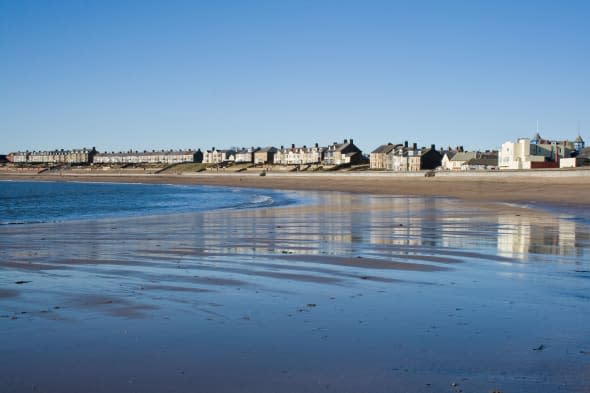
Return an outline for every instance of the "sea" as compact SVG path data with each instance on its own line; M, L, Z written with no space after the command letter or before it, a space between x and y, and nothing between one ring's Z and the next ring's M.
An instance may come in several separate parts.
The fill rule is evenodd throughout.
M55 222L90 219L115 218L209 211L227 209L244 209L284 206L299 203L299 199L288 193L269 190L188 185L117 183L30 181L0 181L0 225Z

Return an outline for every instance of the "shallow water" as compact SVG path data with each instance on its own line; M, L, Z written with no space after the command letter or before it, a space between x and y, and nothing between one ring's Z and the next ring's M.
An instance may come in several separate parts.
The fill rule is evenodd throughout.
M522 392L588 391L590 372L590 236L588 227L567 215L563 217L500 205L485 206L438 198L376 197L335 193L306 195L323 203L285 208L211 212L0 227L0 336L2 340L0 384L2 391L173 392L393 392L487 391Z
M298 200L288 197L285 193L269 190L227 188L195 185L182 185L62 182L0 181L0 225L48 222L58 222L85 219L114 218L119 217L142 216L225 209L244 209L277 206L284 206L294 203Z

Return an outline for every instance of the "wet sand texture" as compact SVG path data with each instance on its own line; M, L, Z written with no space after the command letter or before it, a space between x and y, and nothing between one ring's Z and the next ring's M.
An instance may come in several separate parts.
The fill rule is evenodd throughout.
M588 392L590 369L590 314L587 290L590 274L588 226L573 220L514 206L469 203L438 198L415 198L313 193L317 205L243 211L228 211L123 219L25 225L0 226L0 391L5 392L288 392L526 392Z

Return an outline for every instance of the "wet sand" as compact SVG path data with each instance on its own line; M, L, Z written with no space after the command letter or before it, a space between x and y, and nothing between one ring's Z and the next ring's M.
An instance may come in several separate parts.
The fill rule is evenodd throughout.
M590 371L590 304L587 291L590 278L590 228L571 218L508 205L459 201L442 198L402 197L321 192L303 194L315 201L313 205L242 211L224 211L149 217L39 224L0 226L0 334L2 341L0 384L2 392L352 392L556 392L589 392Z
M253 174L198 173L187 175L140 175L103 173L88 175L64 172L62 176L46 174L36 175L13 175L0 173L0 180L26 179L68 181L85 181L158 183L171 184L200 184L204 185L246 187L291 190L336 191L383 195L436 196L457 198L472 201L493 201L550 203L590 205L590 171L573 171L569 172L516 173L509 172L462 176L451 174L440 174L434 177L427 178L420 174L416 176L406 176L384 173L318 173L314 174L278 173L270 172L264 177Z

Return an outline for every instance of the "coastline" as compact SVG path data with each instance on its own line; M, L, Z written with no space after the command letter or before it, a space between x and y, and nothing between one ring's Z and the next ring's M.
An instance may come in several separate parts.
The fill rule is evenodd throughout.
M543 203L586 206L590 204L590 182L587 176L573 176L554 173L553 175L539 174L506 173L501 176L488 176L484 174L468 176L450 176L446 174L428 178L421 174L413 176L382 173L335 173L325 174L275 173L269 172L265 177L254 174L234 173L148 174L109 173L93 174L65 172L61 175L47 174L14 174L0 173L0 180L109 182L114 183L183 184L240 187L285 190L318 191L335 191L379 195L393 195L416 196L447 197L470 201L526 203Z
M359 193L326 193L320 204L257 209L209 211L180 214L9 226L0 227L0 330L7 344L0 366L4 371L0 379L7 392L43 391L136 392L195 391L283 393L294 392L417 392L444 391L454 384L466 391L556 391L564 387L569 391L584 391L589 359L587 284L589 227L531 209L519 209L505 204L469 202L440 198L387 198ZM89 387L87 375L95 375L97 368L103 370L102 385ZM470 348L456 356L462 345Z

